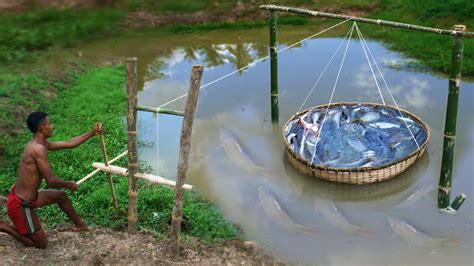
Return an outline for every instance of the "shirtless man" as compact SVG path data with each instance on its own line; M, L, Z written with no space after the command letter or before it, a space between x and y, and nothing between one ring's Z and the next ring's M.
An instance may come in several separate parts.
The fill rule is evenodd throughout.
M75 182L65 181L54 176L48 161L48 150L55 150L75 148L97 134L103 134L103 129L101 124L97 123L91 131L66 141L52 142L47 140L52 136L53 131L53 127L48 118L47 114L43 112L35 112L28 115L27 124L33 135L33 139L26 145L19 165L18 176L16 183L11 189L7 205L8 214L15 227L13 227L0 220L0 232L5 232L26 245L44 249L48 243L46 235L39 222L35 209L52 204L57 203L61 209L73 222L77 231L87 230L87 227L75 211L66 193L61 190L38 190L43 178L49 186L56 189L65 188L75 192L79 186Z

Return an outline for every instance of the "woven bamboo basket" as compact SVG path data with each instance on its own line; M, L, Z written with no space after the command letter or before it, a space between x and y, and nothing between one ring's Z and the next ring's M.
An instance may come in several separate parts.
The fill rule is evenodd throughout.
M418 117L403 109L399 109L403 115L415 121L425 130L427 137L425 141L419 145L420 149L417 149L407 156L384 166L372 167L340 168L327 167L323 165L312 163L302 158L295 152L291 149L285 137L285 133L289 122L299 118L307 112L325 108L328 108L327 104L309 108L292 116L285 124L283 128L283 138L289 162L300 172L307 175L327 180L333 182L355 184L368 184L387 180L402 173L418 159L423 155L427 147L429 141L430 133L427 125ZM349 106L362 105L374 107L376 106L397 110L397 108L391 106L374 103L340 102L331 104L331 107L342 106Z

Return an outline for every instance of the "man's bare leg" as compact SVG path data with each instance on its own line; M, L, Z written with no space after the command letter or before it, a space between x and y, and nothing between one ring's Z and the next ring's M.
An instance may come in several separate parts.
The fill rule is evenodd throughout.
M27 237L20 235L13 227L1 220L0 221L0 232L2 232L6 233L19 241L27 246L37 246L34 241Z
M48 205L52 204L57 203L63 212L67 214L68 217L72 220L76 227L76 231L83 231L87 230L87 227L82 220L77 214L72 205L67 195L64 191L58 190L39 190L38 195L37 208Z

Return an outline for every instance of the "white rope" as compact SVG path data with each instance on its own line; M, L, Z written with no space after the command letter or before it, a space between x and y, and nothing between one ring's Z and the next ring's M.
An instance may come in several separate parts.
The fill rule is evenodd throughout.
M362 42L362 37L359 29L356 23L355 22L355 27L359 37L360 40L361 38L361 45L362 47L370 69L372 74L377 88L382 101L383 105L386 105L386 103L384 99L379 85L371 63L367 53L366 48L363 41Z
M324 124L328 116L328 111L332 102L335 91L340 75L345 59L348 49L352 36L354 28L355 22L354 23L350 30L350 35L348 41L347 39L347 44L344 53L335 82L325 114L324 115L323 121L321 125L321 127L318 133L317 139L316 139L314 152L313 152L311 160L311 164L313 163L317 148L317 145L320 139L320 136L324 126Z
M317 79L313 85L310 91L302 103L297 112L300 112L313 92L320 80L327 70L327 69L332 62L339 50L342 46L349 35L350 34L350 30L349 30L344 38L328 62L318 78Z
M231 72L219 78L206 84L201 86L200 89L202 89L211 85L234 74L239 72L255 64L263 61L269 58L271 56L266 56L264 57L252 62L245 66ZM279 53L287 50L307 40L312 38L341 25L349 21L351 19L346 20L338 23L317 33L303 39L289 46L277 51L277 53ZM159 108L163 107L187 96L188 93L184 93L186 94L181 95L176 98L169 101L163 104L158 107Z
M370 56L375 65L384 84L391 97L391 98L395 105L399 114L403 119L402 119L406 127L409 131L412 138L417 146L417 149L420 150L420 147L413 133L409 127L402 112L400 110L399 106L392 93L376 61L367 44L365 39L360 31L357 26L356 30L357 29L359 36L364 46L365 45L366 46Z

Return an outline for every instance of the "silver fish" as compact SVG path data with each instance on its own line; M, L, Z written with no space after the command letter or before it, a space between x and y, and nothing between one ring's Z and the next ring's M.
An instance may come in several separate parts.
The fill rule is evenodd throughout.
M350 234L354 234L369 238L375 238L375 233L371 230L355 225L351 224L341 212L340 212L332 201L324 199L315 199L315 211L320 212L326 220L336 227L345 232Z
M379 119L380 119L380 114L375 112L369 112L367 113L358 119L364 122L370 122L375 121Z
M414 227L396 217L389 217L388 221L390 225L396 234L400 236L404 241L412 245L420 247L427 247L448 246L452 246L459 245L460 241L456 239L450 237L446 238L434 238L422 232L417 231Z
M260 203L259 201L258 207L261 207L267 216L274 222L283 228L290 232L299 232L312 237L318 237L318 232L314 229L309 228L295 223L285 211L281 209L280 205L267 189L261 186L258 188Z
M356 138L349 138L348 137L347 142L351 147L360 152L361 152L367 149L365 145L359 140Z
M401 121L403 121L409 123L415 123L413 120L407 117L397 116L396 118Z
M400 128L400 125L386 122L374 122L376 123L372 123L369 125L380 129L396 128Z
M335 124L335 128L338 129L340 128L341 117L342 115L342 111L338 110L335 110L335 112L332 118L332 120L333 120Z
M401 203L396 206L396 208L404 208L409 206L413 206L413 204L429 192L434 189L434 186L431 184L425 184L419 188L416 192L411 195L405 200Z
M236 165L250 174L255 175L268 175L266 169L261 166L257 165L246 153L244 153L240 145L235 138L228 133L226 129L220 129L220 141L225 152L227 156L231 161L232 163Z

